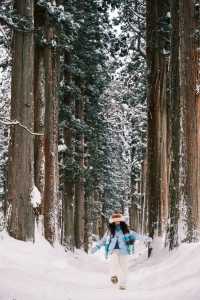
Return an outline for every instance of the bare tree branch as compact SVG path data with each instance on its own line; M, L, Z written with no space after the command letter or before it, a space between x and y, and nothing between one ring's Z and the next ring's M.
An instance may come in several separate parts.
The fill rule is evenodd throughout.
M135 9L129 8L131 13L137 17L139 19L141 19L145 21L145 14L139 13L134 10Z
M10 120L5 118L1 118L0 116L0 123L1 123L7 126L17 126L17 125L21 127L29 133L29 134L37 136L42 136L45 134L43 133L37 133L33 132L26 126L20 123L19 121L15 120Z

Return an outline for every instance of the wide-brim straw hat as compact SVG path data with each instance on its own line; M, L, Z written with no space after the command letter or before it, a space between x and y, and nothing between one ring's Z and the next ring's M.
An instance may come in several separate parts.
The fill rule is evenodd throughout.
M113 213L109 220L109 223L121 222L125 222L125 217L120 213Z

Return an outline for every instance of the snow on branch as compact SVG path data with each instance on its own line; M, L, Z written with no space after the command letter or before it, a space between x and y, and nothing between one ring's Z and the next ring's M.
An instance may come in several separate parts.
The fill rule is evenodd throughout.
M131 13L137 17L137 18L142 20L145 21L145 14L140 13L142 12L139 13L135 11L135 10L130 8Z
M4 30L2 25L0 23L0 30L2 33L2 34L8 43L9 40L5 32L5 30Z
M33 132L26 126L20 123L19 121L15 120L11 120L4 118L0 117L0 123L1 123L7 126L14 126L12 125L17 126L17 125L19 126L26 130L29 134L37 136L42 136L45 134L41 133L37 133Z

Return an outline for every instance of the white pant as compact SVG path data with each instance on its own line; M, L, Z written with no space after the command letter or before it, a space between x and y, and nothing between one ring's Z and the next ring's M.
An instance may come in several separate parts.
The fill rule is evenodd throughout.
M111 256L110 262L111 276L116 276L118 277L120 286L126 286L127 281L128 269L129 256L127 255L122 255L119 250L114 250Z

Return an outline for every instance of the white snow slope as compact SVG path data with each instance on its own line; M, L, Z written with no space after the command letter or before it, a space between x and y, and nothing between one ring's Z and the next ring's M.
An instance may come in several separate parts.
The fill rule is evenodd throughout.
M130 260L130 272L129 276L128 287L126 291L120 291L117 287L113 287L109 281L108 262L104 260L102 253L91 255L87 255L80 251L73 254L64 252L63 248L59 246L52 248L47 242L39 240L33 245L33 243L17 241L1 233L0 236L0 300L148 300L200 300L200 244L184 244L176 250L169 254L169 252L161 249L156 251L151 259L147 260L146 256L147 252L139 243L136 249L136 253Z

